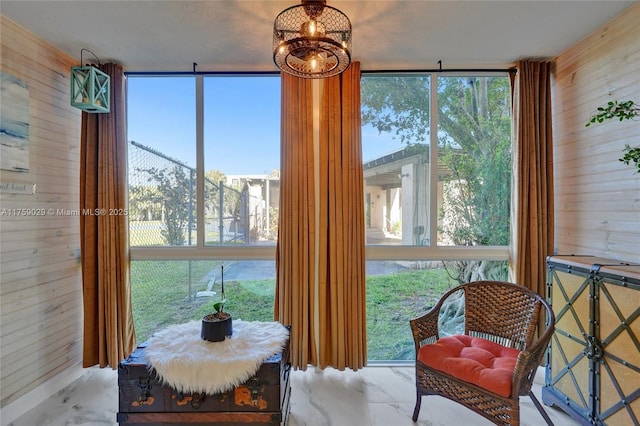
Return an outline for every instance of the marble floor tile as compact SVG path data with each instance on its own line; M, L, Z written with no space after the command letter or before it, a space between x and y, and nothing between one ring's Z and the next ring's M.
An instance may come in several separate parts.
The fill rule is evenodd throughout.
M360 373L347 370L342 372L334 369L319 370L314 368L310 368L305 371L294 371L291 375L291 386L292 390L291 405L291 411L288 426L347 425L363 424L363 420L368 423L369 416L364 396L364 382Z
M414 367L370 367L360 370L361 377L363 378L365 384L364 388L365 398L368 403L408 403L415 404L415 372Z
M401 426L408 425L431 426L483 426L492 424L481 416L459 405L438 396L424 397L418 422L414 423L411 418L415 402L414 371L413 366L384 367L372 366L356 371L318 370L311 367L305 371L292 371L291 376L292 392L287 426ZM117 370L91 368L79 379L14 421L9 426L81 426L117 425L116 416L118 409ZM536 426L545 424L529 398L521 398L521 414L522 426ZM576 426L577 423L560 411L545 407L556 426ZM534 392L540 400L540 390L543 380L539 374L534 385Z
M10 426L63 426L81 425L85 426L112 425L117 425L116 417L118 406L117 371L109 369L90 368L78 379L10 424Z
M416 424L413 422L411 417L414 409L414 403L401 403L393 402L385 403L380 402L376 403L368 403L369 413L369 421L371 426L387 426L391 425L398 426L409 426L413 425L426 426L430 426L433 424L431 420L428 416L421 416Z

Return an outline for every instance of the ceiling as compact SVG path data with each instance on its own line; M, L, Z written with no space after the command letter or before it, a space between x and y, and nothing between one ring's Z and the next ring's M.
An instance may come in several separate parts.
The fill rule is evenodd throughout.
M236 0L184 1L113 0L109 1L55 1L1 0L1 13L80 61L80 50L86 48L94 52L102 62L118 62L128 71L191 71L195 61L198 71L276 71L272 56L272 30L275 16L286 7L299 4L299 0L281 1ZM443 68L504 68L523 58L553 58L638 1L595 0L583 1L455 1L451 0L431 1L407 0L382 1L328 0L328 5L338 8L348 15L353 25L353 59L360 61L362 70L436 69L440 60ZM88 63L91 56L85 54L83 59Z

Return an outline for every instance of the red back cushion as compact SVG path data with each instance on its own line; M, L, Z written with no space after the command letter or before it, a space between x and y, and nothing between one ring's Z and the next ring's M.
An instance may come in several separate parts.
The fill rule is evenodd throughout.
M511 394L511 387L512 377L519 351L515 349L502 346L485 339L463 335L456 335L440 338L437 342L420 347L417 359L424 364L436 370L444 372L461 380L472 383L482 388L508 398Z

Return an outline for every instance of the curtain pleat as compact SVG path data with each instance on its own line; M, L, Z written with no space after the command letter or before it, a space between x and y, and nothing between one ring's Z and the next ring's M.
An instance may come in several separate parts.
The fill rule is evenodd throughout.
M276 261L277 267L276 295L274 311L276 320L292 326L291 337L292 366L304 370L308 364L315 366L358 369L366 364L365 268L364 259L364 208L360 108L360 66L356 61L342 75L322 80L317 153L314 157L314 135L312 85L310 80L282 75L281 194Z
M319 311L325 316L320 323L320 367L326 367L359 369L366 364L365 266L364 251L364 204L361 141L360 83L360 63L354 62L343 74L324 80L320 126L320 224L328 230L319 234Z
M125 80L122 67L116 64L106 64L99 67L111 77L111 112L106 114L82 114L80 188L80 221L84 318L83 367L89 367L97 364L101 367L117 368L119 362L135 349L135 333L132 313L129 268L127 207L127 177L125 91Z
M515 169L516 177L516 208L515 251L512 255L512 259L515 263L515 280L543 296L546 294L546 256L553 254L554 240L553 157L551 103L551 62L519 61L517 67L518 71L513 86L513 109L516 156Z
M315 269L315 223L313 127L313 102L311 81L282 74L281 95L281 137L280 212L276 253L277 280L274 309L274 318L283 324L291 326L291 362L293 367L305 369L308 363L315 363L316 350L314 337L313 320L315 314L313 300Z

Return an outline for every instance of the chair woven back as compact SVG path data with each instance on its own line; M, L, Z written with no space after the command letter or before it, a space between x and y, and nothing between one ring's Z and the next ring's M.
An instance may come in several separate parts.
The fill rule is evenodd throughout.
M465 293L465 333L470 335L487 339L503 345L521 350L529 346L533 340L538 322L542 300L540 296L522 286L500 281L480 281L472 283L461 285Z

